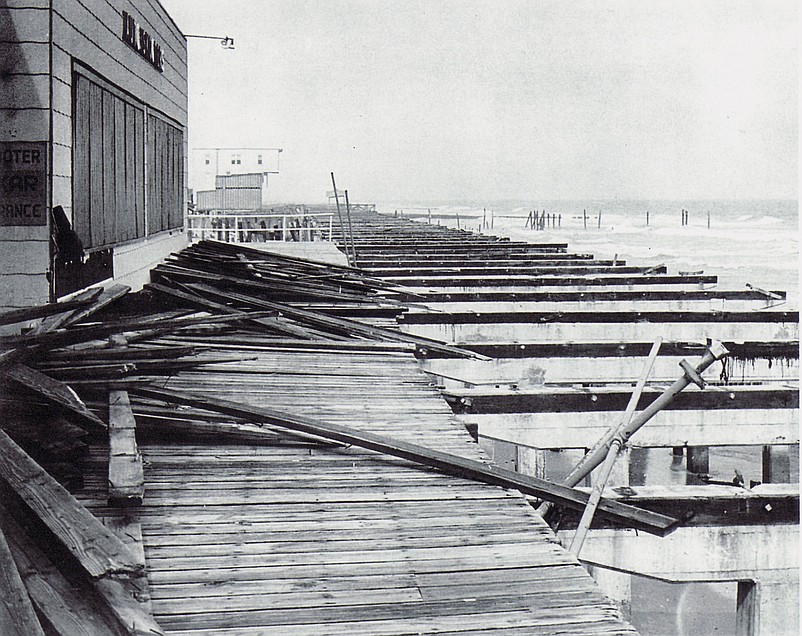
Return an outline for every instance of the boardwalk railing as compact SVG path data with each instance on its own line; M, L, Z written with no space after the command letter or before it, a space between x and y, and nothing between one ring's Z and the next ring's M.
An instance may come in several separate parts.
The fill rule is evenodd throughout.
M191 241L209 239L232 243L253 243L273 241L331 241L334 214L329 212L321 213L298 212L294 213L264 213L251 210L234 210L214 211L187 214L187 230Z

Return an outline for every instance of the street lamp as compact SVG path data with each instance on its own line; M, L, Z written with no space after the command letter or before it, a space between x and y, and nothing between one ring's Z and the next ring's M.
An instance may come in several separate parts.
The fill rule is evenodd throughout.
M185 35L184 38L190 38L209 39L218 40L223 48L230 50L234 50L234 39L230 37L226 36L197 35Z

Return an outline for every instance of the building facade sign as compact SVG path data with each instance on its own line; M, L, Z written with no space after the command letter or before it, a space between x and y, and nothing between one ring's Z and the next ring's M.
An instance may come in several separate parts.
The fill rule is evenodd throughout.
M148 32L140 26L137 23L133 16L124 11L122 13L123 27L122 40L161 73L164 69L164 58L160 44L156 43Z
M0 142L0 226L43 226L47 224L47 142Z

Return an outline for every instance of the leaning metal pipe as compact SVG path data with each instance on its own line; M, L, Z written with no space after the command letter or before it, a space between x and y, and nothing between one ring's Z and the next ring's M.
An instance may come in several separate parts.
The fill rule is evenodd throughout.
M625 444L631 436L667 405L684 389L691 383L696 383L699 378L693 378L690 372L686 369L683 375L679 378L645 409L633 417L629 423L620 430L620 437ZM570 486L575 486L594 469L602 463L606 457L610 443L610 438L596 445L596 449L587 455L585 460L580 463L563 481L563 485ZM727 356L729 352L721 342L713 340L708 346L708 350L693 369L699 376L715 362ZM552 507L545 502L537 510L543 515Z
M589 500L578 525L570 546L569 550L573 555L578 557L593 520L597 508L617 457L622 447L621 438L616 435L610 443L608 452L604 461L597 480L594 484Z
M658 337L653 344L644 365L640 376L633 391L624 413L620 420L613 424L580 461L573 470L580 470L588 460L595 457L600 448L609 448L612 440L615 436L620 434L631 421L641 397L644 388L650 374L663 341L662 337Z
M629 423L620 430L620 436L625 444L630 437L661 410L671 403L678 394L695 380L686 372L646 408L631 419ZM564 479L564 485L573 486L577 484L594 469L604 461L609 447L609 441L606 443L598 444L596 449L588 454L587 458ZM720 341L711 341L706 352L696 365L695 370L700 375L715 362L725 357L729 352Z

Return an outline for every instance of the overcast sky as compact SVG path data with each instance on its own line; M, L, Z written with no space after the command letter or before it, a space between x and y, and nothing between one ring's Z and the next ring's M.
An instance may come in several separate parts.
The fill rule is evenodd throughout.
M235 37L236 50L226 51L213 41L189 39L189 147L241 146L282 147L280 175L271 182L285 199L322 201L332 170L357 201L376 201L595 198L797 198L798 29L796 0L655 0L568 2L561 0L161 0L184 33Z

